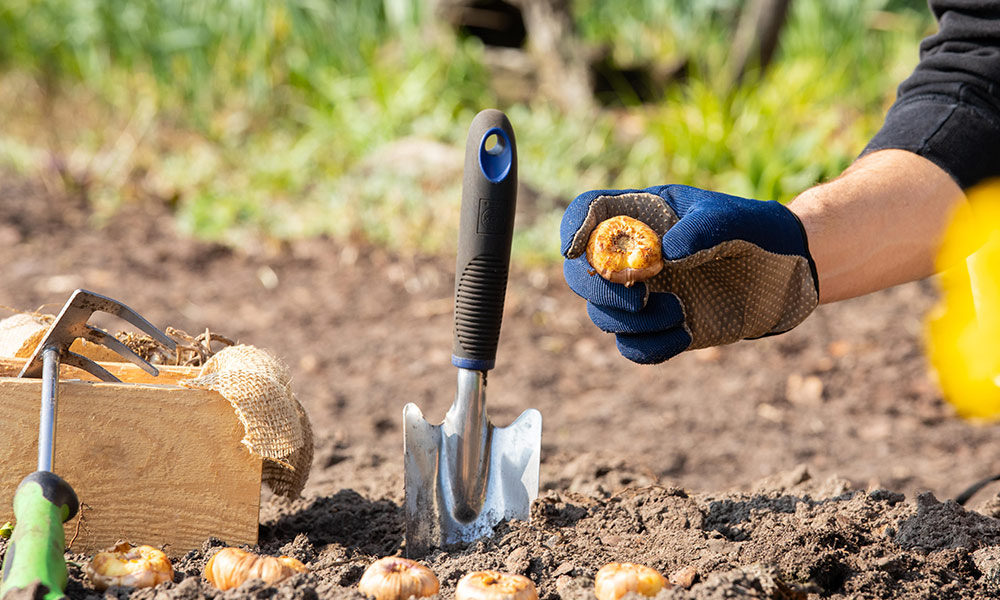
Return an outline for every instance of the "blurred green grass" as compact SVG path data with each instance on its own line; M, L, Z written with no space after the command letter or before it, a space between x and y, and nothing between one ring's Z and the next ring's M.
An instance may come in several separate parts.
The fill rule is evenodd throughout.
M564 204L586 189L684 183L757 198L787 200L811 184L840 173L876 131L898 85L917 62L917 44L934 26L923 2L896 0L796 0L776 58L767 73L728 90L725 66L739 3L734 0L575 0L574 18L585 41L610 45L620 62L690 58L688 79L670 87L660 103L603 109L594 114L567 113L542 99L502 104L491 88L481 43L436 24L421 0L5 0L0 13L0 167L55 180L72 190L85 190L100 219L124 204L152 197L173 205L180 228L193 235L239 245L319 235L361 236L394 249L446 252L453 250L460 192L461 149L469 122L480 109L497 105L508 112L518 137L520 179L532 190L516 232L515 257L529 263L558 259L558 224Z

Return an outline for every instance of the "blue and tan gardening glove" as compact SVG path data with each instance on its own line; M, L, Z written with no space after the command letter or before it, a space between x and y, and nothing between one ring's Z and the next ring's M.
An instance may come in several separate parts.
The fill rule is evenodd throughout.
M684 351L786 332L802 322L818 305L818 279L801 222L790 210L776 201L758 201L680 185L666 185L639 190L595 190L579 195L567 208L560 227L565 278L571 289L586 300L589 317L600 329L615 334L619 351L628 359L641 364L660 363ZM661 238L664 266L658 275L629 287L605 280L588 264L585 250L592 230L601 222L616 215L628 215L649 225Z

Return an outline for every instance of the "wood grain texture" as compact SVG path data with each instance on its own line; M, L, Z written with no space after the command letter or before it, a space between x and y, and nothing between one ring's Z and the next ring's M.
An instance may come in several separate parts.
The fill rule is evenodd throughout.
M257 540L262 462L239 443L245 433L228 401L215 392L141 383L107 383L60 380L59 388L54 471L72 484L83 506L79 533L70 550L90 554L123 539L164 548L173 557L200 546L211 535L232 544L254 544ZM4 442L0 447L0 522L12 519L12 496L20 480L36 468L41 380L0 377L0 413L3 417ZM133 370L148 378L144 372L127 364L101 363L127 376ZM0 375L6 374L24 362L4 360L0 366ZM67 543L77 534L77 519L66 524ZM174 381L193 376L198 369L172 372Z
M160 375L154 377L132 363L124 362L108 362L98 361L98 364L126 383L175 384L181 380L197 377L200 371L200 367L167 366L157 366ZM8 358L0 357L0 377L17 377L27 360L22 358ZM60 365L60 380L78 379L89 381L98 381L91 373L66 365Z

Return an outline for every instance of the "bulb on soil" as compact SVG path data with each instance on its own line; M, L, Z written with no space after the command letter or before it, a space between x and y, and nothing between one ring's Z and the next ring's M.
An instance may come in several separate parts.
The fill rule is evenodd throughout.
M431 570L415 561L400 557L384 557L371 564L363 575L359 583L359 590L369 596L374 596L376 600L405 600L411 597L419 598L436 594L439 590L439 581Z
M668 581L658 572L652 568L631 563L610 563L601 568L595 576L595 594L599 600L617 600L629 592L635 592L645 596L655 596L660 589L672 587Z
M252 579L260 579L269 584L275 584L297 573L309 571L298 559L286 556L277 557L261 556L238 548L230 547L217 552L206 564L203 575L206 580L220 590L225 590L237 587L246 581Z
M586 250L587 260L597 273L609 281L630 286L634 283L644 281L658 274L663 266L659 237L654 230L641 221L625 215L619 215L601 222L591 233Z
M489 570L468 573L458 582L455 593L455 600L538 600L537 591L532 581L526 577L519 575Z
M114 586L139 588L144 587L152 587L164 582L173 580L174 571L169 560L162 551L147 545L133 547L129 542L120 542L114 546L95 555L90 562L83 566L83 570L98 591L103 591Z

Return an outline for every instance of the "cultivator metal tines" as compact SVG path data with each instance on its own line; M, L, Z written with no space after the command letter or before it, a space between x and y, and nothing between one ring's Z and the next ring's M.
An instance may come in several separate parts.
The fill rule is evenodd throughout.
M158 370L113 336L87 323L94 312L104 312L125 320L169 349L175 349L175 342L131 308L111 298L78 288L64 306L20 372L19 377L37 378L41 377L47 361L56 361L54 365L57 374L59 363L64 363L81 369L106 382L119 382L118 378L92 360L69 350L73 342L79 338L105 347L115 352L154 376L158 375Z

